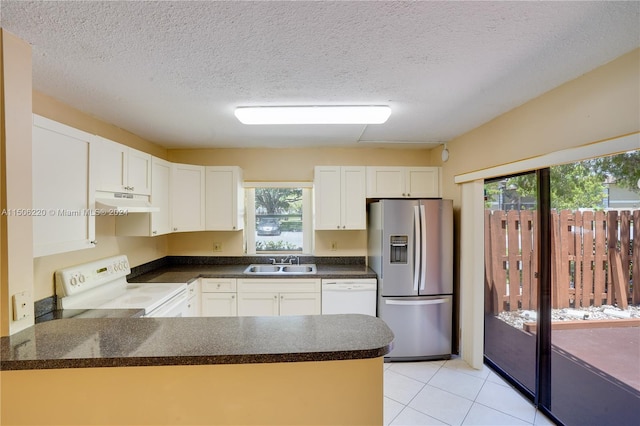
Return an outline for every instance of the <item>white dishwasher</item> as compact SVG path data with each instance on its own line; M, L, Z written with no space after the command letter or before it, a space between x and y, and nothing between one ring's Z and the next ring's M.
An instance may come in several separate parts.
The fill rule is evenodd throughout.
M374 278L370 279L322 279L322 314L364 314L376 316L377 286L377 280Z

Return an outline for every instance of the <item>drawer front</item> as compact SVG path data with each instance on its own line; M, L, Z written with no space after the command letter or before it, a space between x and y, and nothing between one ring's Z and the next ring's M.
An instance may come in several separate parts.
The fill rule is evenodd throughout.
M201 281L201 292L235 292L237 287L236 283L237 279L220 279L202 278Z
M238 291L242 292L320 292L320 279L288 279L238 279Z

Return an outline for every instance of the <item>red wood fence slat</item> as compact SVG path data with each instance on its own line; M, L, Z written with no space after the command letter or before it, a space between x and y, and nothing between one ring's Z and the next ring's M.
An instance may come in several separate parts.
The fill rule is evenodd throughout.
M506 250L505 243L505 232L506 222L505 213L501 211L499 212L494 212L491 217L491 236L492 276L494 289L497 295L496 306L497 312L505 311L504 302L504 298L506 295L506 288L505 257Z
M594 251L593 247L594 243L594 221L594 215L592 211L584 211L582 217L582 234L583 238L582 261L582 279L581 306L586 307L590 306L593 293L594 277Z
M491 211L487 210L485 211L484 232L485 236L484 240L485 260L485 312L495 314L499 313L498 304L498 298L493 277L493 256L491 244L491 239L492 235L491 228Z
M633 304L640 304L640 210L633 211L633 232L634 236L633 241L633 251L632 260L633 264L632 273L633 297Z
M583 297L582 294L585 289L583 277L583 216L582 212L577 211L572 215L574 216L573 233L574 237L573 252L574 259L572 263L573 270L574 294L574 306L581 306Z
M531 283L535 281L532 275L532 263L533 245L532 247L533 237L532 232L534 228L532 221L533 216L531 210L520 211L521 252L522 293L521 296L521 308L525 310L537 309L536 305L531 302L535 299L532 294L532 290L536 285Z
M605 275L607 259L603 256L606 251L605 240L606 242L606 222L605 213L602 211L595 212L594 229L595 236L594 257L594 306L601 306L604 298L606 298L605 289Z
M508 270L508 278L509 310L512 311L518 310L518 301L520 298L520 272L519 268L520 258L520 243L519 238L520 234L519 223L519 211L515 210L511 210L507 212L507 250L508 260L507 264Z
M612 226L613 224L617 225L618 219L618 212L614 210L607 212L607 253L615 252L618 240L617 235L617 226ZM618 297L615 284L613 286L613 276L614 278L612 257L608 255L607 264L607 298L608 304L613 304Z

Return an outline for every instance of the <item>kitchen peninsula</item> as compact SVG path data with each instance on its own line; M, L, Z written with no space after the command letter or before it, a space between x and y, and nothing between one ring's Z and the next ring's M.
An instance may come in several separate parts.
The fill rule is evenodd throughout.
M12 388L12 393L2 392L2 424L285 424L383 424L383 356L391 350L393 334L382 320L364 315L326 315L322 316L197 318L123 318L67 319L44 322L1 340L1 378L3 387Z

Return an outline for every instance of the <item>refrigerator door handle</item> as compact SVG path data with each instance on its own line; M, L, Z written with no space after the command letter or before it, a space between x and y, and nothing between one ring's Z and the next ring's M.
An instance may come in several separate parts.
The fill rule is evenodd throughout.
M421 263L420 265L421 253L421 231L420 221L419 206L415 205L414 208L414 255L413 288L414 292L418 292L420 277L420 271Z
M447 303L449 299L431 299L429 300L385 300L385 304L390 305L431 305Z
M421 272L420 279L420 290L424 290L426 282L426 273L427 251L426 242L427 244L426 231L426 222L425 207L422 203L420 206L420 231L421 255L420 268Z

